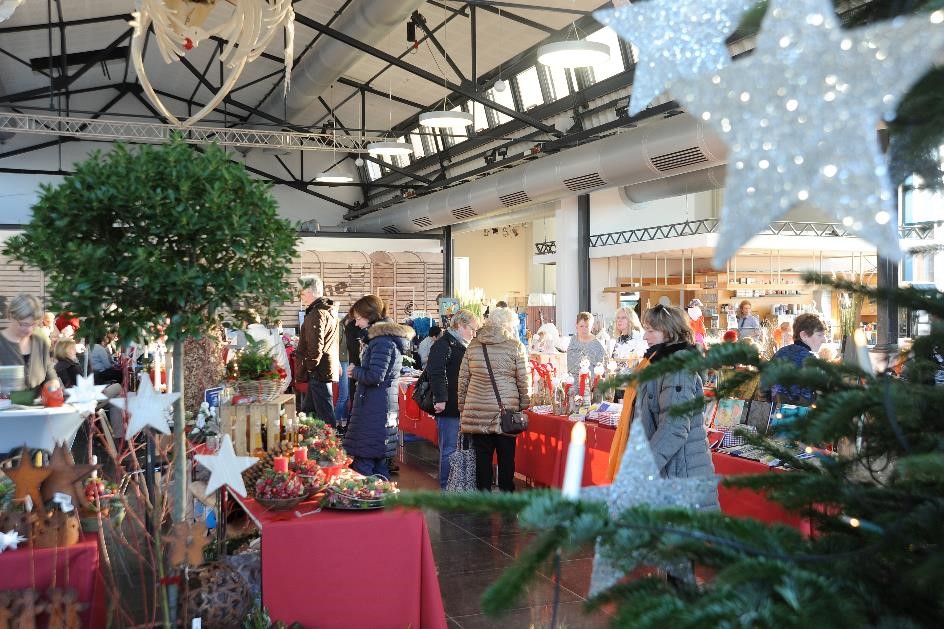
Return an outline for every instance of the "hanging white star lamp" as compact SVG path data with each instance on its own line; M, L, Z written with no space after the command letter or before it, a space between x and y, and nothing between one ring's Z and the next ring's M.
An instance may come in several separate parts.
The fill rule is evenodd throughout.
M230 434L225 434L218 453L214 455L195 455L196 460L210 471L211 475L206 488L206 496L226 485L239 496L246 497L247 493L242 476L242 472L256 464L259 459L249 456L236 456L234 450Z
M899 18L869 27L843 30L828 0L771 0L753 55L708 76L677 80L669 90L692 114L711 125L729 147L724 203L714 264L718 268L771 221L799 206L814 206L844 224L851 232L875 245L882 256L896 260L901 254L894 214L896 197L878 141L876 127L882 117L893 119L897 105L909 88L931 68L944 46L944 11L908 18Z
M129 393L127 398L115 398L110 400L111 404L126 410L130 416L125 438L130 439L148 425L163 434L170 434L166 411L180 396L180 392L161 394L157 393L153 388L150 377L146 374L142 374L137 393Z
M83 415L94 412L99 401L109 399L102 393L107 385L98 385L94 384L94 376L87 376L78 375L75 386L67 388L64 392L68 397L68 402L74 407Z
M686 508L716 508L718 504L717 487L720 477L714 476L687 478L662 478L649 443L642 421L634 421L631 426L627 444L619 469L611 485L583 488L579 498L586 500L605 502L612 516L616 516L627 509L637 506L647 506L651 508L681 507ZM625 575L625 571L614 563L598 543L594 560L589 594L593 596L618 583Z
M645 2L594 12L594 17L600 22L613 28L615 32L638 50L638 59L634 72L629 110L629 115L636 115L667 89L676 78L696 76L705 72L713 72L731 63L725 41L736 26L742 14L754 4L756 0L717 0L711 3L700 0L650 0Z

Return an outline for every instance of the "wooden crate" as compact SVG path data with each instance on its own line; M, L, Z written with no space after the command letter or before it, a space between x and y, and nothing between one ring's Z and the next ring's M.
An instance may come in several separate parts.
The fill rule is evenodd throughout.
M295 396L291 394L283 394L268 402L234 405L228 402L221 407L221 434L230 434L233 442L234 449L237 455L250 455L260 448L273 452L279 444L280 433L282 426L280 422L281 413L284 409L284 416L293 422L296 414ZM266 443L262 443L263 427L265 425Z

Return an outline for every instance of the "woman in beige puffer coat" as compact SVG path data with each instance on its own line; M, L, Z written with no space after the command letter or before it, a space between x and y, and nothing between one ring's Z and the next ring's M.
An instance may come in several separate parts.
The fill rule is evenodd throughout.
M501 491L514 491L514 479L515 436L502 434L500 425L499 408L486 365L483 348L487 346L489 359L503 406L506 410L515 411L523 410L530 405L530 376L524 347L517 338L518 316L508 308L493 308L485 325L471 342L465 353L458 378L458 399L462 432L471 435L476 458L476 485L478 490L491 491L493 481L492 466L493 453L498 452L498 484Z

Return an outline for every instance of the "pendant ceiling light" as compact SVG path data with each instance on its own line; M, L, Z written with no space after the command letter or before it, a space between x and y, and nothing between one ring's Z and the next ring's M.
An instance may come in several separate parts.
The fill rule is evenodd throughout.
M543 65L564 68L578 68L587 67L603 63L610 59L610 48L606 43L591 41L581 36L574 22L573 26L573 39L545 44L537 49L537 61Z
M411 144L405 142L393 141L380 141L367 144L368 153L373 156L395 156L408 155L413 153L413 148Z
M447 81L445 73L440 65L427 40L427 47L443 79L444 89L447 93L442 100L442 109L420 113L418 121L421 126L435 129L462 130L473 124L473 115L457 108L453 111L449 106ZM443 20L444 30L444 40L448 42L448 20L444 12ZM441 49L442 56L446 57L445 49Z

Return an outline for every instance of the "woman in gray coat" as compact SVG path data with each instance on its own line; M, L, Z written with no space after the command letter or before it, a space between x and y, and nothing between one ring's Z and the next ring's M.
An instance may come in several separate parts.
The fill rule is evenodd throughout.
M701 411L696 410L674 417L669 414L672 407L692 400L702 395L702 379L697 373L679 371L640 384L637 391L633 420L643 422L656 463L663 478L687 478L713 475L714 471ZM649 346L646 356L652 363L657 363L678 351L694 349L692 331L680 309L658 305L645 312L642 321L645 339ZM711 496L706 496L705 506L718 508L717 487Z

